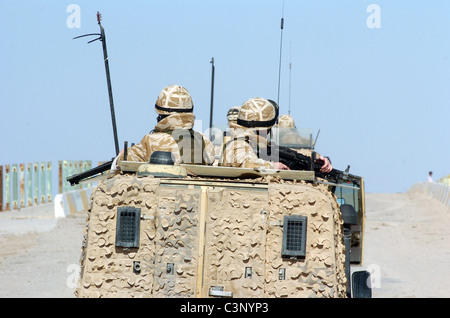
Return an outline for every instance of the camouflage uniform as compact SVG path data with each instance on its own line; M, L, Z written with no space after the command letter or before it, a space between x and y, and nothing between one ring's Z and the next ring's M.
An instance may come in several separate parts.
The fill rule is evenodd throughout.
M170 151L174 156L174 163L177 165L181 163L194 164L206 164L211 165L214 161L214 147L210 140L202 134L192 130L194 123L195 117L192 112L193 108L192 100L189 93L184 87L177 85L169 85L162 90L155 104L155 111L161 115L166 116L157 123L153 131L143 137L140 142L127 150L127 161L138 161L149 162L151 154L156 151ZM123 154L121 154L119 159L123 160Z
M260 168L267 168L272 169L274 165L270 161L262 159L258 155L258 149L266 153L268 142L266 138L267 130L276 122L276 109L269 101L263 98L257 97L248 100L241 106L236 123L232 121L229 122L232 134L232 139L225 144L223 153L220 164L224 166Z

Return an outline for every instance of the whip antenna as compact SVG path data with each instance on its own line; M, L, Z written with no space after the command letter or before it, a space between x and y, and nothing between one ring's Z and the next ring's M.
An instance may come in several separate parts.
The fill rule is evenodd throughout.
M75 39L87 36L92 36L94 35L99 37L86 43L90 43L99 40L103 43L102 44L104 59L108 91L110 105L111 117L112 121L114 138L115 142L116 155L120 154L119 153L119 146L117 132L116 121L115 117L114 106L110 76L108 58L106 46L106 39L104 30L101 24L102 19L101 14L97 11L97 21L99 25L100 29L100 33L86 34L72 38Z
M291 58L292 60L291 53L291 41L290 43L290 55L289 72L289 98L288 111L288 115L290 115L291 98L291 77L292 65Z
M211 92L210 111L210 126L209 124L210 132L209 132L211 135L211 131L213 123L213 109L214 91L214 76L215 70L214 61L214 57L212 57L210 63L212 64L211 75Z
M278 86L278 91L277 104L279 105L280 87L281 69L282 51L283 36L284 22L284 0L283 1L282 15L281 22L281 27L280 46L280 52L279 63L279 67Z

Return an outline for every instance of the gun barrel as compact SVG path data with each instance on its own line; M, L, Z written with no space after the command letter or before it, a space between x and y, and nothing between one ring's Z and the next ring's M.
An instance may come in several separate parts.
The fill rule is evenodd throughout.
M347 173L337 169L333 169L328 173L324 173L320 171L321 164L315 162L309 157L299 153L296 151L286 147L282 146L278 146L280 161L285 164L291 169L296 170L313 170L318 178L323 178L332 181L337 182L340 180L344 179Z
M81 181L87 178L104 172L110 169L112 164L113 160L110 161L96 167L78 174L73 175L66 178L66 179L72 186L77 184Z

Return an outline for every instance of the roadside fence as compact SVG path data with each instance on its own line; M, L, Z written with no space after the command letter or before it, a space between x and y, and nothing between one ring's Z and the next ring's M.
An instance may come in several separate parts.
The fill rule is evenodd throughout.
M429 182L421 182L413 185L408 191L419 191L425 193L429 196L443 203L446 207L450 209L450 186L441 183Z
M0 165L0 211L8 211L31 206L53 202L53 174L51 161L42 162L11 164ZM71 186L66 180L67 177L87 170L92 168L92 162L89 160L60 160L58 163L58 193L62 193L79 189L90 187L91 184Z

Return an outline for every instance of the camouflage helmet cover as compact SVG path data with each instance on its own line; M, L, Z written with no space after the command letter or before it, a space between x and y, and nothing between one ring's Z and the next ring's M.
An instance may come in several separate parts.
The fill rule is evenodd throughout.
M250 128L263 129L272 127L275 123L277 119L277 111L273 104L271 103L267 99L259 97L255 97L247 100L242 105L239 112L237 122L239 125Z
M169 85L163 88L158 97L155 104L155 111L159 114L168 115L172 113L184 113L193 111L193 102L190 94L187 89L179 85Z
M269 102L272 103L272 104L275 108L277 112L277 115L279 110L279 105L274 101L272 99L268 99Z
M237 120L240 107L238 106L234 106L230 108L227 114L227 120L230 121L235 121Z
M285 128L295 128L295 122L292 116L288 115L281 115L278 120L278 127Z

